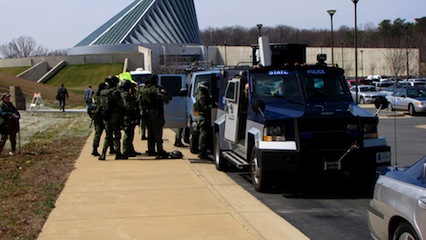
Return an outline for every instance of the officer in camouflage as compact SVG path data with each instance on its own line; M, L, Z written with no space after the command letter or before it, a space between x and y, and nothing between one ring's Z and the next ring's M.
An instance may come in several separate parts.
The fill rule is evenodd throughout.
M194 104L194 111L198 112L197 122L198 126L199 134L199 142L200 154L197 156L201 159L211 160L207 153L209 137L209 133L211 130L211 113L212 103L209 92L209 83L206 81L202 81L204 82L199 83L199 91L196 96L196 101Z
M115 159L128 159L128 157L121 154L121 142L120 144L121 136L121 128L122 116L123 102L119 91L117 87L119 80L116 76L109 76L106 80L108 87L100 92L101 114L105 127L106 131L106 135L101 155L98 160L105 160L108 147L112 145L114 146L116 153Z
M168 158L168 154L164 151L163 146L162 134L165 121L164 118L164 104L169 102L171 99L171 97L164 88L158 86L158 75L152 75L146 85L142 87L140 94L141 99L140 104L141 109L145 109L143 114L145 115L146 123L148 131L148 155L152 155L156 154L157 159ZM155 146L157 147L155 152Z
M131 81L126 80L120 82L120 93L123 103L123 128L124 132L123 141L122 146L123 144L123 155L129 157L135 157L136 155L140 155L140 153L135 151L133 143L134 135L134 130L139 120L139 108L136 101L134 85Z
M105 127L101 114L100 97L100 93L103 89L107 88L107 86L105 82L103 82L99 84L99 86L97 92L92 96L91 101L90 107L88 109L88 113L92 120L95 130L95 132L93 142L93 148L92 155L95 156L100 156L100 153L98 152L98 148L100 144L100 140L103 130L104 132Z

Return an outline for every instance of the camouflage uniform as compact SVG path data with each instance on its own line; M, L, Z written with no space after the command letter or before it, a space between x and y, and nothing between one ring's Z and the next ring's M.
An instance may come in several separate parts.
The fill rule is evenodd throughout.
M134 141L134 130L136 126L139 119L139 108L137 104L136 98L133 93L131 86L133 84L129 81L125 81L121 84L123 84L120 94L122 98L123 104L123 128L124 132L123 141L123 155L128 156L135 156L139 153L134 150L133 139Z
M154 75L151 78L149 83L142 87L141 92L141 105L144 111L148 133L148 154L152 154L156 152L157 158L166 158L167 154L163 148L162 134L163 128L165 122L164 117L164 103L168 103L171 99L170 95L166 93L165 89L164 89L157 85L158 76ZM157 151L155 151L155 146L157 147Z
M101 101L103 100L103 96L109 95L111 97L108 101L109 106L107 110L101 102L102 112L102 117L105 127L106 135L101 156L100 155L99 160L105 160L106 153L109 146L113 145L116 153L115 159L126 159L128 158L121 154L121 144L120 142L121 138L121 134L122 114L123 104L121 96L119 91L117 88L118 81L118 77L112 76L106 79L108 84L108 88L101 91Z
M207 154L208 145L209 137L209 133L211 130L211 111L212 105L211 100L208 89L208 83L202 82L200 85L200 90L196 96L196 101L194 105L194 111L197 111L198 113L197 121L199 133L199 145L200 151L199 158L204 159L210 159Z
M93 142L93 148L92 155L95 156L100 156L100 155L97 149L99 147L100 143L100 139L103 131L104 131L105 127L101 114L100 97L100 92L107 87L105 83L100 83L99 86L98 91L92 97L92 101L91 105L88 110L88 113L92 120L94 126L95 132Z

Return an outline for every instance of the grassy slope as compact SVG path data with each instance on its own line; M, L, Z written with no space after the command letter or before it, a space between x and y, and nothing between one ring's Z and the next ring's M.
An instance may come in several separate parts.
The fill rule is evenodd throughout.
M122 64L118 63L113 64L97 64L75 65L69 65L64 68L50 80L47 84L52 86L59 87L63 82L69 91L83 94L85 89L90 85L96 90L99 83L103 82L106 77L110 75L115 75L119 74L122 70Z
M70 107L84 107L83 96L84 91L90 84L96 90L99 83L103 81L109 75L114 75L119 73L122 68L122 64L116 63L118 64L98 64L76 65L69 65L64 68L52 79L46 84L41 84L27 80L14 77L27 68L0 68L0 93L9 92L9 86L20 86L26 97L27 102L31 102L33 94L40 92L46 105L55 103L56 92L58 87L63 83L68 90L70 97L67 101L67 105Z

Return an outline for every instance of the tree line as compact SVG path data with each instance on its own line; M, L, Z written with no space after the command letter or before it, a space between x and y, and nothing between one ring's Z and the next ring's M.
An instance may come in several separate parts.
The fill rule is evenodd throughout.
M370 24L366 24L358 28L358 47L363 48L420 48L420 62L426 63L426 43L426 17L421 18L416 18L414 22L408 22L404 19L398 18L394 20L384 20L377 26ZM271 42L280 43L301 43L306 44L311 47L330 47L332 42L330 29L299 29L284 25L278 25L274 27L269 27L265 26L261 28L262 35L269 36ZM259 30L257 26L250 28L239 26L227 26L229 27L216 28L210 27L201 31L201 37L204 45L209 46L218 46L222 45L237 46L247 46L256 43L259 35ZM34 38L30 37L21 36L6 44L0 45L0 55L4 58L15 58L41 56L56 55L66 55L66 50L58 50L50 51L37 43ZM353 47L355 41L354 32L354 28L342 26L338 29L333 31L333 41L335 47Z
M366 24L358 28L357 41L360 48L420 48L420 62L426 62L426 45L426 17L415 19L415 22L408 22L404 19L398 18L393 21L389 20L384 20L377 26L371 24ZM270 42L279 43L301 43L306 44L310 47L331 47L331 33L330 29L313 29L309 30L299 29L284 25L278 25L274 27L267 27L265 26L261 28L261 35L269 36ZM215 28L211 27L201 31L202 40L204 45L211 46L223 45L236 46L245 46L257 43L257 39L259 35L259 30L257 26L250 28L239 26L230 26L232 27ZM342 26L338 29L333 31L333 41L335 47L354 47L355 39L355 32L353 27Z

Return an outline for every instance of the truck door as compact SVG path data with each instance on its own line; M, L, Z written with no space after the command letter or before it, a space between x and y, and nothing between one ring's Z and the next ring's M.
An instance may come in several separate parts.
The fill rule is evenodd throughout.
M186 128L186 96L187 92L186 83L186 76L183 74L158 74L159 80L158 84L166 89L168 93L172 96L172 100L168 103L164 105L165 128Z
M240 87L240 79L231 79L228 83L225 93L226 104L225 109L225 139L233 143L237 143L238 131L238 115Z

